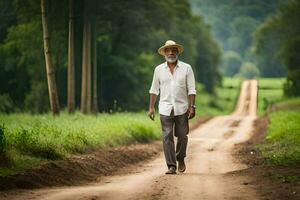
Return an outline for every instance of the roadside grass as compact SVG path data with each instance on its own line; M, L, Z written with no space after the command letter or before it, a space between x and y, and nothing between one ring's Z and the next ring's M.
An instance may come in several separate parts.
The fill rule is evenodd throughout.
M48 160L63 159L73 154L89 152L97 148L103 148L129 144L137 142L149 142L160 138L160 127L157 119L153 122L148 119L145 113L125 113L111 114L83 115L79 113L72 115L63 112L59 117L54 117L50 114L37 115L23 114L12 114L8 115L0 114L0 120L2 124L1 129L3 142L5 138L5 144L1 145L2 150L9 159L5 166L0 165L0 175L7 175L21 170L31 166L36 165Z
M281 101L285 99L283 92L283 86L285 82L285 78L259 78L258 81L258 107L257 114L260 116L264 114L268 107L272 105L277 102Z
M266 140L264 143L257 146L264 156L269 164L282 165L300 165L300 98L295 99L291 99L278 103L273 106L282 108L269 114L270 122L268 126Z
M280 181L280 182L285 183L293 183L300 182L300 174L299 176L291 175L285 175L277 173L274 173L272 177L274 181L275 180Z
M235 107L238 97L240 91L240 87L242 80L238 78L234 78L226 77L224 78L223 79L222 86L218 86L216 89L216 94L214 95L208 94L208 93L204 91L203 87L201 84L197 84L197 91L196 102L197 108L196 113L197 111L197 116L212 116L229 114L234 111Z
M131 144L138 142L140 143L147 142L161 138L159 118L158 112L154 122L148 119L146 113L123 113L88 115L84 115L78 112L72 115L62 112L59 117L53 117L51 113L35 115L27 114L0 114L0 156L1 160L0 167L0 176L5 176L22 171L33 166L39 165L50 160L64 159L71 155L89 152L99 148L104 148ZM197 118L208 115L211 116L223 114L228 114L233 112L239 93L241 80L237 78L224 78L222 86L217 87L215 95L211 95L205 92L201 84L197 84L198 95L196 96L197 116L190 123L195 123Z

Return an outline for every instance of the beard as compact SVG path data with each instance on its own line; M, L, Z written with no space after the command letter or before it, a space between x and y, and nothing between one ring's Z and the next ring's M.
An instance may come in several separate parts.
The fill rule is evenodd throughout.
M172 56L166 56L165 54L165 60L169 63L175 63L178 59L178 55Z

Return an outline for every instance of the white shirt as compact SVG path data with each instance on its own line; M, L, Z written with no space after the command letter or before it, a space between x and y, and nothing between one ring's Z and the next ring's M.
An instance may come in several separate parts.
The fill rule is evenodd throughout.
M174 111L174 116L181 115L187 112L188 108L188 95L195 94L196 96L195 81L194 74L191 66L188 64L178 60L177 65L174 69L173 75L171 72L166 62L159 65L155 68L153 78L152 84L149 93L151 94L160 95L159 108L159 113L163 115L169 116L173 107Z

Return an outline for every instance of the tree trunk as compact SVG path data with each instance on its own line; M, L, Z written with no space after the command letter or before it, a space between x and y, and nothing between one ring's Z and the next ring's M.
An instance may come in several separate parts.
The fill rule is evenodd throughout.
M93 90L93 105L92 109L94 113L97 113L98 111L98 103L97 86L97 26L95 22L93 24L93 57Z
M87 3L85 3L84 14L83 35L83 47L82 68L82 81L81 102L81 112L84 113L90 113L91 111L91 26L90 19L88 15L88 12Z
M51 59L51 57L49 43L48 20L47 15L45 8L45 0L41 0L41 9L42 19L43 31L44 51L46 67L47 77L48 87L49 97L51 109L54 115L59 115L59 105L58 96L55 79L55 74Z
M86 33L87 29L86 22L86 17L84 16L83 34L83 41L82 54L83 52L82 59L82 76L81 99L81 111L82 113L86 113L87 111L86 103L87 89L86 83L87 85L87 74L86 57L86 38Z
M87 50L87 84L87 112L90 113L91 113L92 103L92 86L91 65L91 44L92 40L91 33L91 23L90 18L88 18L87 31L87 47L86 52Z
M69 11L69 36L68 59L68 111L69 113L73 113L75 109L75 71L74 52L74 13L73 0L70 0Z

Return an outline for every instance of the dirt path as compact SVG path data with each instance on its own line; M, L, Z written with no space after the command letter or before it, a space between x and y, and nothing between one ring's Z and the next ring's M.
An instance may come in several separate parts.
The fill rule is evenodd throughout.
M212 200L227 199L258 199L253 186L248 185L247 177L234 177L224 175L229 172L246 168L243 164L235 162L232 156L231 151L235 144L245 141L251 136L252 124L256 117L257 82L253 80L243 82L239 99L236 110L232 115L216 117L190 133L189 139L189 143L186 162L187 166L187 170L184 174L170 175L164 175L166 168L164 158L162 154L156 159L141 166L133 173L125 175L108 177L99 182L84 186L54 188L15 192L15 195L8 195L6 199L36 199L55 200L64 199L81 200L88 199L92 200L101 199L202 199Z

